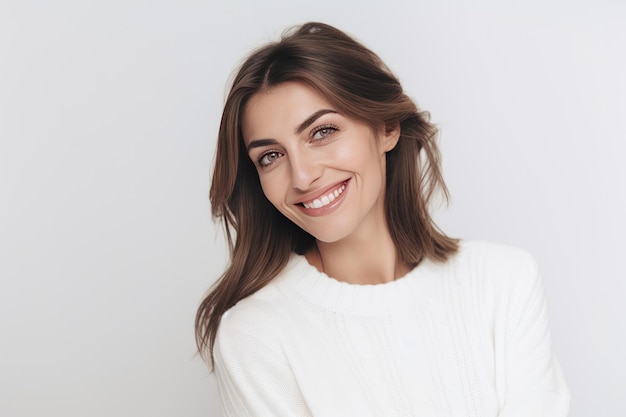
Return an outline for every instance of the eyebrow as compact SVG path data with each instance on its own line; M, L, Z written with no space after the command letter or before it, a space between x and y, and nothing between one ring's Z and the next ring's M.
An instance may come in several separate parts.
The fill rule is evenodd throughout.
M295 134L301 134L305 129L311 125L318 119L324 115L330 113L338 113L337 111L329 109L322 109L317 111L310 116L295 129ZM278 142L274 139L259 139L253 140L247 145L247 150L249 153L251 149L271 145L276 145Z
M299 134L312 124L319 118L324 115L330 113L337 113L336 111L329 109L322 109L320 110L319 110L314 113L302 123L301 123L295 131L296 134Z
M275 145L279 142L273 139L258 139L256 140L252 140L247 146L247 150L249 153L251 149L259 147L262 147L270 145Z

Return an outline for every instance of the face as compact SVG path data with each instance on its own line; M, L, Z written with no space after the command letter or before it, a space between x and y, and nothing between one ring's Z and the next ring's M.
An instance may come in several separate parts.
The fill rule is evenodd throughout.
M249 156L257 169L264 194L271 203L285 216L320 241L331 243L349 239L374 239L386 225L384 214L385 153L394 147L398 139L399 132L386 133L383 127L377 132L365 124L345 116L312 88L300 83L287 82L258 93L249 100L244 109L242 123L242 132Z

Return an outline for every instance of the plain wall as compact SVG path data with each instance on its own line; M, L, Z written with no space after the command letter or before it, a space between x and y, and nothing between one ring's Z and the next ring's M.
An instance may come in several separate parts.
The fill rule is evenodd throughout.
M202 294L219 275L226 262L226 247L219 228L211 222L207 193L216 135L228 78L238 63L252 48L276 38L286 26L311 20L325 21L353 34L377 52L400 78L408 92L441 128L444 173L453 198L448 209L437 212L442 228L453 236L497 241L523 247L539 257L549 301L554 343L573 395L571 416L626 416L626 360L624 259L626 152L626 5L620 0L516 2L484 1L329 1L303 2L270 0L263 2L169 1L0 1L0 417L218 416L216 383L194 351L193 318Z

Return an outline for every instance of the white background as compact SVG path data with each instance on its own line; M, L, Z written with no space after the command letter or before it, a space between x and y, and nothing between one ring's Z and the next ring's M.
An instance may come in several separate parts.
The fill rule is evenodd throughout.
M496 241L524 247L536 255L542 265L552 321L554 344L573 394L571 416L626 416L625 300L626 168L626 5L621 0L579 1L410 1L256 1L222 4L212 1L0 1L0 417L211 416L219 414L214 379L194 353L193 322L196 306L227 260L220 230L211 223L207 193L216 133L229 74L252 48L276 38L286 26L311 20L329 22L356 36L378 53L399 76L407 91L441 128L444 170L453 198L449 209L438 214L442 226L450 235Z

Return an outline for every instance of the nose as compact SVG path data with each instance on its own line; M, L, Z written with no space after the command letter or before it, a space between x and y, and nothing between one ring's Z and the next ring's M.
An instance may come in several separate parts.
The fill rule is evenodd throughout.
M292 152L289 156L290 171L291 177L291 185L293 189L305 190L309 189L322 174L323 169L322 165L314 156L309 153L303 152Z

